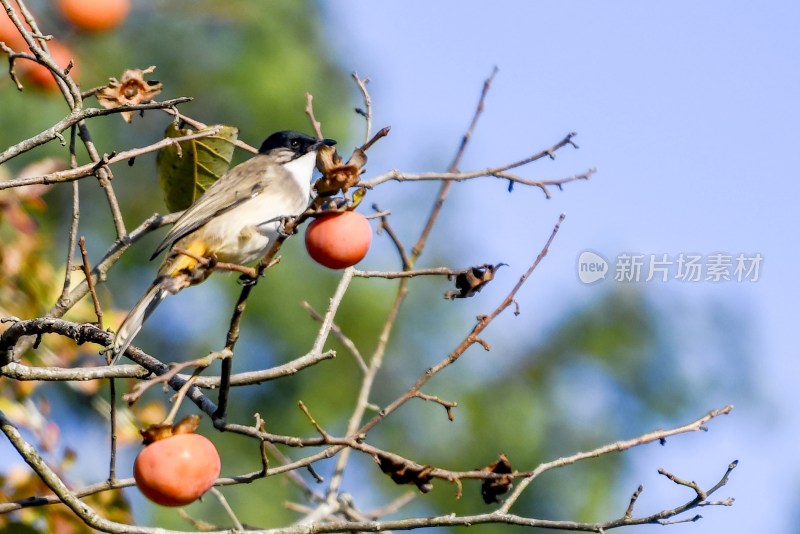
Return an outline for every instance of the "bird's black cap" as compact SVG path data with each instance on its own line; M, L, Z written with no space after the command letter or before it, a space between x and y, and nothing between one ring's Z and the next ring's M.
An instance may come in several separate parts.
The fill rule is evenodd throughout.
M264 141L259 149L259 153L264 154L279 148L285 148L290 150L299 156L317 149L322 145L334 146L337 142L332 139L320 139L295 131L286 130L273 133Z

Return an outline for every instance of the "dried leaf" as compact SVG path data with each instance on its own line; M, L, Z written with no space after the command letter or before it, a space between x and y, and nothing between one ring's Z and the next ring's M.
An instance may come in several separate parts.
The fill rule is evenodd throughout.
M194 433L198 427L200 422L200 417L197 415L188 415L180 421L173 426L172 430L173 434Z
M394 458L384 455L375 455L374 458L384 473L389 475L392 480L398 484L415 484L422 493L428 493L432 488L430 472L433 469L429 466L419 466L403 460Z
M508 264L500 263L495 265L488 264L472 267L461 272L455 276L455 282L456 290L447 291L443 297L447 299L464 298L470 297L481 290L483 286L492 280L497 269Z
M238 129L230 126L221 126L219 132L213 135L169 145L158 152L157 164L162 190L167 208L171 211L179 211L187 208L211 185L226 173L230 165L238 135ZM166 137L177 137L196 133L190 129L180 129L171 123L166 132ZM216 127L212 126L199 132Z
M364 151L359 148L355 149L349 160L345 163L334 147L323 145L317 153L317 167L323 175L314 185L314 189L323 197L336 195L340 191L345 194L348 189L358 183L367 161L367 157Z
M140 431L143 439L142 444L147 445L156 441L172 436L172 426L168 424L154 424Z
M129 69L123 72L121 81L110 77L108 85L97 91L96 97L101 106L105 108L114 108L126 105L134 105L151 101L162 89L162 82L145 80L143 75L152 73L156 68L152 66L146 69ZM125 122L131 123L134 111L125 111L120 113Z
M485 479L481 487L481 492L483 499L486 504L491 504L500 502L498 497L507 492L513 487L512 477L508 476L504 476L497 478ZM484 471L496 474L501 474L505 475L513 472L510 462L502 452L497 461L482 469Z

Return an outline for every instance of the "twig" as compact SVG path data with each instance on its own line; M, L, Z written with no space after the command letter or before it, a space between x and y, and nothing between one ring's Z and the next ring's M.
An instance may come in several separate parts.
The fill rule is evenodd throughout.
M331 299L325 315L322 319L320 328L310 352L313 353L320 353L324 345L333 326L333 321L336 313L352 280L354 269L351 267L344 270L336 289Z
M169 412L162 424L172 425L183 401L188 391L193 385L197 375L192 375L178 391L174 397L172 406ZM200 367L195 372L200 372Z
M81 166L40 176L17 179L0 182L0 190L15 187L42 184L47 185L74 181L94 174L97 166L95 161ZM141 155L160 150L166 146L175 145L184 141L197 139L213 135L219 132L218 127L210 130L178 137L166 138L145 147L128 150L117 153L113 157L104 158L105 165L110 165L122 162L126 162Z
M213 487L209 490L218 500L225 511L234 524L236 531L240 532L244 531L244 527L237 517L233 510L224 496L217 488Z
M0 514L4 514L27 508L51 505L61 503L60 498L55 495L43 495L29 497L11 502L0 503ZM113 481L105 481L87 486L73 491L74 495L78 498L82 498L106 491L128 487L135 485L135 481L132 477L127 479L117 479Z
M365 119L365 133L363 151L370 144L370 140L372 128L372 101L366 86L369 82L369 78L362 79L355 71L351 75L353 79L359 88L363 96L365 109L363 110L357 110Z
M94 307L95 312L97 319L97 324L99 328L103 329L103 312L92 280L91 271L88 259L88 254L85 245L85 237L81 236L79 240L79 245L82 258L82 262L81 267L87 283Z
M718 483L706 492L708 495L712 494L723 486L727 484L729 477L731 473L738 465L738 460L734 460L734 461L730 463L725 473Z
M15 362L11 362L0 368L0 375L23 381L81 381L111 378L144 378L151 372L141 366L132 364L124 365L118 364L114 366L73 368L47 367L31 367ZM326 351L320 354L306 354L290 362L269 369L231 374L231 387L253 385L295 374L305 368L325 360L335 357L335 351ZM220 376L198 377L195 385L202 388L216 389L220 386ZM64 327L55 333L72 337L68 332L80 325L63 321ZM177 378L184 380L188 379L188 375L174 374Z
M263 440L259 440L259 446L262 465L262 471L265 475L269 469L269 461L267 451L267 442ZM256 421L254 426L258 431L263 432L265 431L264 422L259 413L257 412L255 415L255 419Z
M182 114L174 107L163 108L162 111L174 116L179 123L181 121L198 130L209 128L207 124ZM258 149L237 138L234 144L237 147L253 154L258 154Z
M697 495L697 500L705 500L707 497L707 495L697 483L693 481L687 481L679 478L675 475L668 472L662 468L659 468L658 473L664 476L676 484L688 487L695 491Z
M10 362L0 368L0 375L19 381L80 381L97 380L113 378L141 378L151 374L148 370L138 365L132 364L125 365L121 364L110 367L92 367L70 368L48 367L31 367L15 362Z
M92 271L92 280L95 284L105 279L107 273L129 246L154 230L164 225L174 223L182 213L178 212L166 216L154 215L143 222L134 230L127 235L125 239L115 241L96 265ZM88 283L84 281L71 290L66 296L62 296L47 313L46 317L57 318L61 317L89 292ZM18 348L20 352L24 352L30 346L22 342ZM2 363L2 355L0 355L0 363Z
M318 433L319 433L326 442L332 439L330 435L323 429L313 417L310 413L304 402L302 400L298 402L298 406Z
M219 358L225 358L224 354L213 353L204 357L193 360L170 364L169 370L151 379L137 383L133 388L131 392L122 397L130 406L138 401L145 392L152 387L158 384L166 384L181 371L189 367L194 367L198 370L207 368L215 360ZM193 374L186 378L185 383L195 383L199 377L196 370Z
M631 519L632 515L635 504L638 499L643 491L643 485L639 485L636 491L632 495L628 506L623 517L626 519Z
M306 106L305 111L310 121L313 130L315 134L318 139L323 139L323 135L321 131L321 124L316 118L314 114L313 107L313 95L310 93L306 93Z
M453 408L457 408L458 404L457 402L446 401L441 399L437 396L433 396L425 394L417 390L413 396L426 401L434 402L440 405L446 409L447 416L450 421L454 421L454 415Z
M524 165L545 157L552 157L556 151L566 146L575 146L571 141L578 134L570 133L557 143L548 149L539 152L527 158L509 164L470 171L461 172L456 170L451 170L447 172L404 173L397 170L393 170L369 180L362 181L361 185L372 188L389 181L444 181L448 183L455 181L462 181L485 177L498 177L525 185L540 187L550 199L546 186L550 185L559 187L567 183L578 180L588 180L597 170L592 168L582 173L564 178L546 181L525 179L515 175L507 173L508 170Z
M0 412L0 428L12 445L29 466L33 469L41 480L57 497L89 526L101 530L106 530L114 523L104 519L91 508L76 497L50 468L34 447L27 442L1 410ZM137 532L136 526L128 532Z
M128 105L112 108L89 108L73 111L46 130L7 149L0 154L0 164L18 155L55 139L65 130L87 119L102 116L118 113L125 111L139 110L160 109L191 101L193 99L186 97L182 97L160 102L152 102L133 105Z
M391 240L397 250L401 260L403 272L411 272L411 261L408 256L402 243L392 228L388 221L388 213L380 215L380 225L378 229L378 233L385 231ZM375 211L380 213L382 212L376 203L371 206Z
M388 127L384 127L380 130L370 139L363 145L359 148L365 152L371 148L377 141L384 137L388 135L391 129L392 128Z
M335 323L332 323L330 327L330 331L345 348L351 353L362 372L367 372L368 367L356 345ZM313 319L322 322L324 318L315 310L313 308L308 302L304 301L302 304L303 307Z
M463 273L466 269L456 269L445 267L435 267L431 268L401 271L370 271L354 270L354 276L361 278L383 278L387 279L410 278L421 276L456 276Z
M539 187L542 191L547 199L553 198L547 186L556 186L560 191L563 190L563 185L570 182L580 180L589 180L594 173L596 173L596 169L592 168L583 173L559 179L542 181L528 180L512 174L502 171L493 173L492 176L509 180L509 192L511 192L515 183Z
M105 194L117 235L118 239L124 239L127 234L127 230L122 216L118 201L111 182L113 176L109 168L105 165L101 165L96 169L95 174L101 187ZM93 162L97 163L101 163L102 159L97 150L84 120L77 123L79 135Z
M72 205L72 218L68 240L68 247L65 265L65 277L64 284L60 298L64 298L70 287L72 275L74 252L77 236L80 214L80 201L79 188L77 183L73 183L72 192L73 192ZM77 160L75 152L76 134L74 126L71 130L70 141L70 168L77 168Z
M366 512L363 514L369 518L377 519L397 512L407 504L413 500L418 494L413 491L408 491L397 498L388 504L380 508L375 509L371 511Z
M101 346L108 346L112 339L112 334L99 328L95 325L90 323L78 324L55 318L45 317L26 321L14 321L0 336L0 369L4 375L8 375L9 370L20 369L17 365L5 365L3 358L10 358L13 354L13 349L21 337L49 333L53 333L65 336L75 340L80 343L85 342L95 343ZM129 349L128 356L149 372L158 375L166 373L170 370L168 366L137 348L133 347ZM217 406L211 401L197 388L193 387L188 393L189 399L203 411L210 415L217 411ZM124 368L116 371L112 369L104 368L104 374L110 376L130 376L129 366L118 366ZM187 380L179 376L173 376L167 383L172 389L178 391ZM92 369L79 370L85 372L87 376L96 371ZM66 373L74 371L66 369Z
M711 411L695 421L686 425L670 430L660 430L648 433L630 440L618 442L595 449L591 451L578 453L574 455L558 459L541 465L534 470L529 477L521 482L507 499L499 511L507 512L529 485L542 473L551 469L569 465L585 459L597 457L612 452L623 451L639 445L660 441L672 436L689 432L700 431L708 421L721 415L726 415L733 409L733 405L728 405L723 408Z
M534 261L501 303L493 312L487 315L479 316L478 321L468 336L460 343L458 347L443 360L430 368L418 379L416 383L403 394L383 409L369 421L356 431L356 435L366 433L386 417L415 396L425 383L443 369L455 362L467 349L479 340L480 333L501 313L514 302L514 297L547 254L565 216L563 213L558 220L544 246Z
M448 173L456 173L459 165L479 119L483 112L486 98L492 82L498 71L496 66L490 75L484 82L477 106L468 129L462 138L461 142L454 158L448 170ZM440 187L439 193L423 230L418 240L412 249L411 254L411 262L412 266L421 253L436 221L452 186L453 181L443 181ZM370 187L369 181L363 185Z
M112 484L116 479L116 466L117 444L117 415L116 400L117 396L116 389L116 382L113 378L109 380L109 420L110 442L109 473L108 481Z

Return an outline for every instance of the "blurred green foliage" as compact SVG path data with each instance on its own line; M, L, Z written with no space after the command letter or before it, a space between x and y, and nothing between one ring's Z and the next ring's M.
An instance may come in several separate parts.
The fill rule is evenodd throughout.
M731 312L716 326L708 318L721 316L718 306L683 321L668 319L677 303L657 304L640 290L608 292L602 300L581 303L557 320L545 339L531 340L525 332L512 329L493 335L512 349L502 354L503 365L489 374L460 363L430 383L428 393L459 402L454 423L448 422L440 406L420 401L410 403L369 435L370 442L422 463L460 471L489 465L504 451L516 469L530 469L540 462L652 430L655 424L698 415L698 394L711 385L728 389L746 387L742 318ZM95 35L80 33L64 24L49 2L30 2L45 31L75 47L83 89L100 85L129 67L158 66L153 78L164 82L163 99L186 95L196 99L180 109L199 121L237 126L242 139L256 146L271 131L288 128L310 131L304 111L306 91L314 94L315 111L327 135L347 144L353 121L349 103L358 95L324 44L326 29L311 1L166 0L136 3L128 21L116 31ZM304 300L323 313L337 281L336 274L303 260L301 239L290 239L283 251L284 263L269 272L249 301L236 360L237 372L281 363L308 351L318 328L299 304ZM334 341L338 357L291 377L233 392L230 420L251 425L255 411L264 416L269 432L309 436L315 433L296 406L301 398L317 420L333 435L343 432L362 378L356 362ZM378 378L372 401L379 404L391 401L469 332L474 315L440 297L448 287L444 280L412 282L412 295L390 343L385 370ZM202 286L167 300L136 341L148 351L182 360L221 348L238 289L234 277L217 276ZM549 474L532 486L517 512L546 517L592 520L607 518L608 491L620 478L625 457L614 455L568 468L568 476ZM59 97L28 90L20 94L5 75L0 80L0 146L5 147L40 131L62 116L66 109ZM367 356L373 350L396 289L396 282L354 281L336 321ZM302 493L281 476L222 489L244 524L280 526L298 517L284 507L285 500L305 501ZM129 230L154 212L164 212L153 155L138 158L131 167L116 165L114 183ZM100 289L104 306L124 310L144 291L158 265L146 261L159 237L155 234L132 248ZM161 138L171 117L152 110L128 125L115 116L90 121L89 126L101 153L147 145ZM739 367L722 380L712 372L697 372L681 358L686 321L705 321L706 331L720 334L707 342L712 352L738 347L731 355ZM369 459L355 455L343 487L367 508L381 505L411 488L395 486ZM80 233L86 236L94 260L116 239L107 209L95 183L86 179L80 184L82 213ZM454 487L436 480L433 493L416 498L410 509L422 514L479 513L490 509L480 499L480 484L466 481L464 497L456 501ZM220 446L225 476L259 470L258 445L237 435L219 434L205 425L202 430ZM43 231L54 233L50 259L56 266L63 263L65 229L71 214L70 187L58 187L47 195L49 211L41 219ZM128 489L139 522L171 528L189 528L173 510L149 507ZM212 497L187 508L191 515L224 525L229 520ZM10 163L12 169L46 154L67 158L67 149L54 143ZM65 403L77 418L87 418L85 403L73 401ZM474 298L485 313L495 305L484 293ZM314 467L327 478L334 459ZM167 401L167 393L152 390L147 398ZM284 451L294 459L310 452L302 449ZM120 476L129 476L131 466L120 464Z

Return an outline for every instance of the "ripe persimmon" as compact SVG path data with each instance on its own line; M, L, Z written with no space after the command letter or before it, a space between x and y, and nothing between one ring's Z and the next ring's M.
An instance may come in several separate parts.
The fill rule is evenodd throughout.
M221 464L219 455L214 445L202 435L191 433L180 433L149 443L138 455L134 464L134 478L140 491L153 502L165 506L184 506L196 500L212 487L220 472Z
M28 59L21 59L16 62L23 80L27 81L40 88L50 91L54 91L58 90L58 86L55 80L54 75L48 68L43 65ZM47 45L51 56L58 66L63 69L67 67L72 60L73 66L70 73L73 79L77 78L78 71L74 53L71 48L64 44L57 41L49 41Z
M0 10L0 41L4 42L12 48L18 51L24 51L28 49L24 39L10 17L6 14L4 10ZM16 8L17 6L16 1L12 2L12 6ZM19 12L17 8L17 13L19 16Z
M305 234L305 245L310 256L317 262L326 267L333 269L341 269L354 265L364 258L370 247L372 236L372 231L368 221L363 215L353 211L345 211L321 216L308 225Z
M126 18L130 9L130 0L57 0L58 7L66 19L78 28L87 31L105 31L113 29L120 25Z

